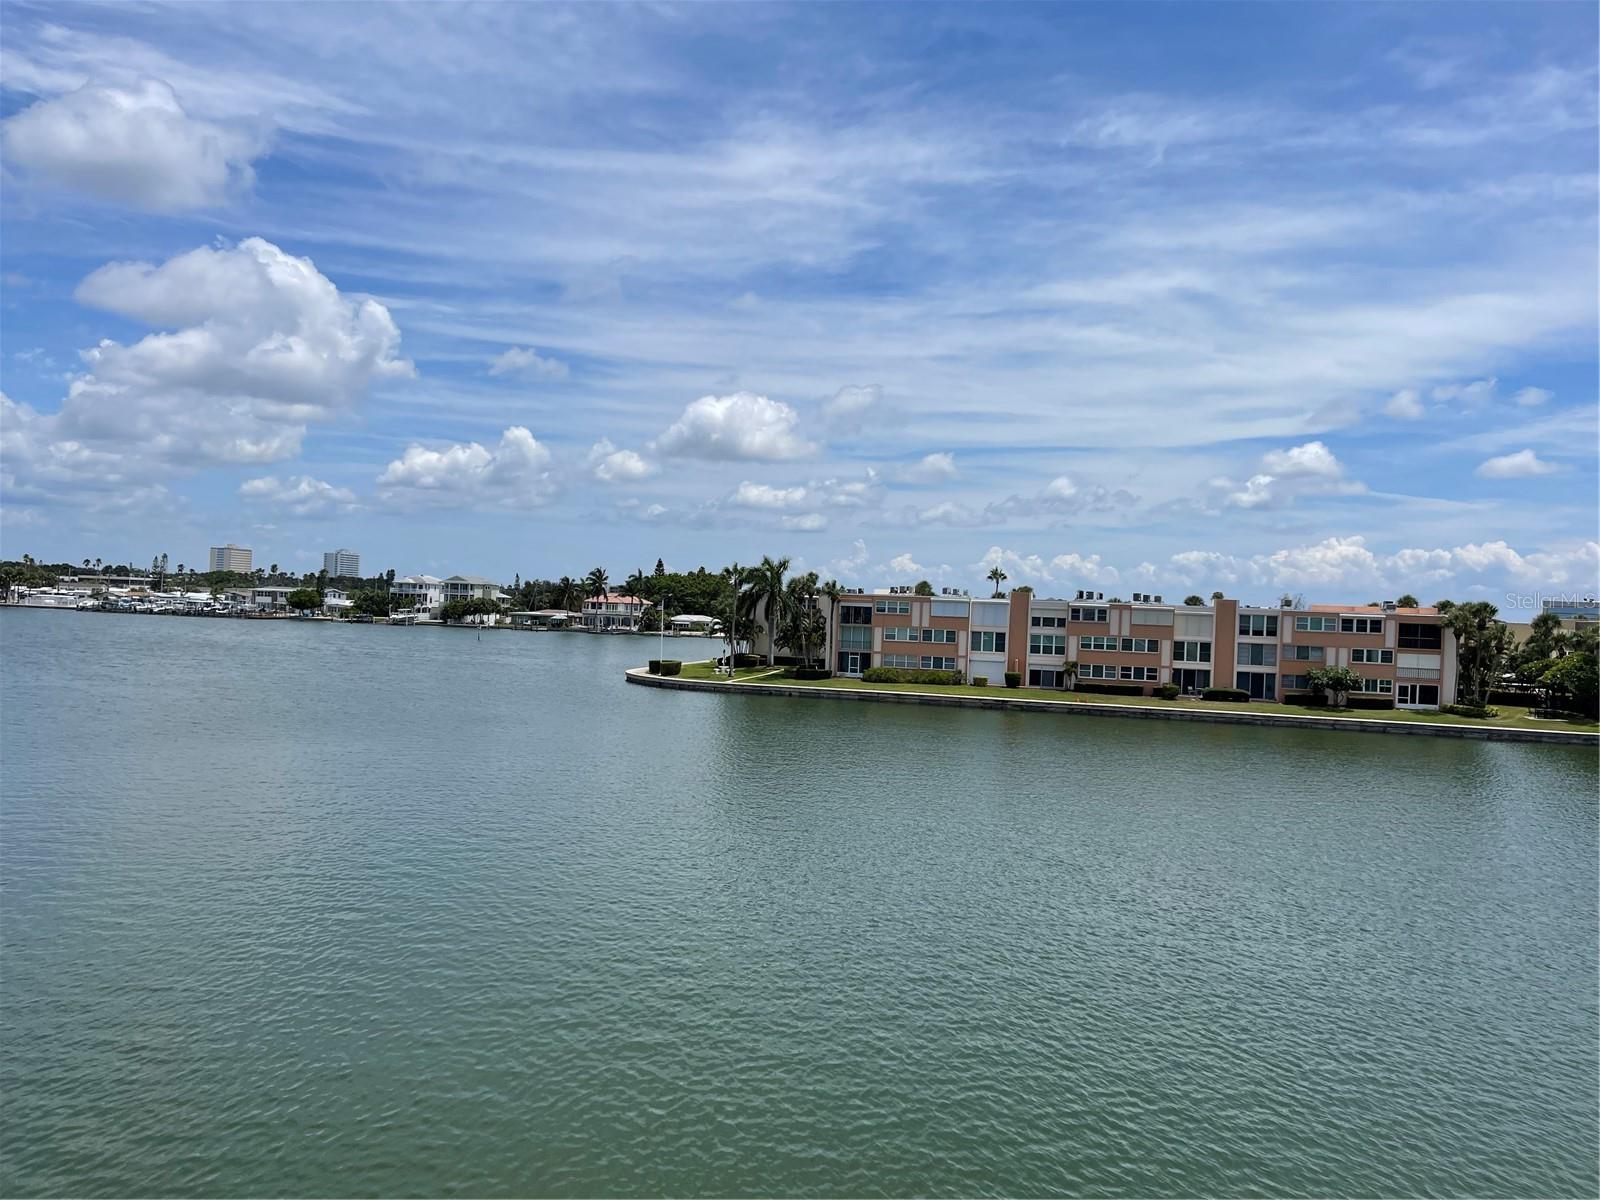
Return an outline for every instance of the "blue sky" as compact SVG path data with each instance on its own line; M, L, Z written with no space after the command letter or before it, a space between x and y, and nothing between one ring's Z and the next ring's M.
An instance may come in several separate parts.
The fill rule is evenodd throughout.
M214 542L252 545L259 561L313 569L327 547L356 547L368 569L537 575L722 563L773 552L847 582L976 585L993 562L1051 595L1078 588L1353 598L1593 591L1596 577L1596 14L1593 5L491 6L3 5L3 553L197 562Z

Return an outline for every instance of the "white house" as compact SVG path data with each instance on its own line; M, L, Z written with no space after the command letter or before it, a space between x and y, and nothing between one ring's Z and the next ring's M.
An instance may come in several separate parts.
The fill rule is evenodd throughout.
M429 620L437 619L445 598L443 580L423 573L396 579L389 587L391 598L410 597L416 602L413 611L418 619Z
M585 599L583 607L583 622L586 628L592 631L615 632L630 632L638 630L642 616L647 606L644 600L624 594L608 593L601 596Z
M339 616L346 615L352 606L347 591L343 589L330 587L324 590L324 596L323 613L332 616Z

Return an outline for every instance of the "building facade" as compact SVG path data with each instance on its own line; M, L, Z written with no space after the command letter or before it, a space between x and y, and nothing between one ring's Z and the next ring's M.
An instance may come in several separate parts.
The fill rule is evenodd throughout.
M1031 688L1093 687L1146 695L1167 684L1194 696L1211 687L1238 688L1257 701L1302 699L1311 691L1306 675L1313 667L1348 667L1362 677L1364 694L1403 708L1430 709L1455 701L1455 640L1435 609L1377 605L1313 605L1306 609L1249 607L1227 598L1204 607L1167 604L1159 597L1136 593L1133 601L1107 600L1102 593L1084 591L1069 599L1046 598L1022 589L1000 599L971 598L954 592L924 597L899 588L843 594L829 623L828 663L842 675L856 676L873 666L956 671L968 682L980 677L997 686L1013 671Z
M347 577L360 578L360 558L357 552L347 549L339 549L323 553L324 562L323 567L329 578Z
M444 601L444 585L442 579L424 574L420 574L395 579L388 589L392 598L408 597L414 601L413 611L419 620L436 620Z
M587 630L604 632L633 632L639 629L646 606L645 600L623 594L609 593L584 600L582 615L583 625Z
M508 598L495 582L486 578L477 576L455 575L442 581L444 601L482 599L500 601Z
M230 543L221 547L211 547L209 554L209 571L228 571L248 573L252 570L252 551L248 548L242 548Z

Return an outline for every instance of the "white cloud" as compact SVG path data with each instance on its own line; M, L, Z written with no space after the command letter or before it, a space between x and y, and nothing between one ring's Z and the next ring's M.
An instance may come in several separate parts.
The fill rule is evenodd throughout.
M569 368L566 363L553 358L542 357L532 348L511 347L491 361L488 373L492 376L514 375L524 378L565 379L569 374Z
M549 500L556 491L556 481L551 470L551 453L524 426L507 427L497 446L491 450L476 442L450 444L438 451L412 444L399 459L390 462L377 479L381 497L389 503L517 509L539 506Z
M1395 393L1384 407L1384 412L1393 418L1405 420L1418 420L1424 416L1425 410L1418 392L1408 388Z
M1051 571L1058 577L1070 580L1082 580L1088 583L1115 584L1120 577L1117 569L1103 563L1100 556L1096 554L1085 557L1075 553L1056 555L1050 562Z
M1521 407L1539 407L1548 402L1553 396L1553 392L1547 389L1536 387L1526 387L1521 389L1512 396L1512 403Z
M726 396L704 396L690 403L676 422L658 440L657 447L663 453L691 458L732 461L778 461L806 457L817 448L797 434L798 415L788 405L743 390Z
M988 571L998 566L1004 571L1012 584L1033 580L1047 581L1052 578L1048 564L1039 554L1024 555L1012 550L992 545L977 562L973 564L972 569L986 576Z
M822 405L822 416L825 424L832 433L839 434L857 433L863 430L869 421L883 410L883 390L878 384L866 385L852 385L841 388Z
M1474 408L1483 406L1494 398L1498 385L1498 380L1494 378L1487 378L1464 384L1454 384L1435 386L1430 393L1433 399L1446 402L1459 402L1463 407Z
M805 487L780 488L743 480L729 499L729 503L740 507L771 510L798 508L808 503L809 493Z
M245 481L237 491L241 497L284 509L292 514L302 516L318 516L348 510L354 506L356 496L349 489L338 487L306 475L291 476L283 479L270 475Z
M40 101L3 122L3 142L8 160L39 178L94 195L100 199L158 211L174 211L220 205L233 193L248 188L254 176L249 164L264 148L258 137L189 116L168 83L148 78L124 86L92 82L70 93Z
M1561 469L1557 464L1539 458L1532 449L1524 449L1519 451L1488 459L1479 465L1476 472L1479 476L1494 479L1507 479L1528 478L1556 473Z
M780 519L780 526L786 530L805 532L819 531L827 527L827 519L822 513L812 513L785 516Z
M399 333L383 304L344 295L306 259L293 257L261 239L251 238L235 246L220 245L180 254L163 264L115 263L95 271L80 284L75 295L82 302L161 329L128 346L108 339L80 354L87 369L73 377L58 413L45 416L19 403L12 415L22 428L18 453L7 468L24 479L36 473L62 475L78 463L80 479L125 479L216 464L273 462L296 455L309 424L353 407L376 381L412 376L412 364L398 356Z
M1225 478L1213 481L1212 488L1223 493L1222 504L1226 507L1250 509L1283 507L1303 495L1358 494L1367 491L1364 484L1344 478L1344 467L1328 447L1319 440L1286 449L1269 451L1261 460L1262 471L1239 485Z
M917 462L900 468L894 477L903 482L918 483L940 482L954 479L958 473L953 454L946 452L929 453Z
M923 572L923 566L916 562L910 553L902 553L889 560L887 564L888 571L900 576L919 574Z
M658 468L635 451L617 448L607 439L603 438L591 448L586 461L596 479L606 483L622 483L638 481L655 474Z

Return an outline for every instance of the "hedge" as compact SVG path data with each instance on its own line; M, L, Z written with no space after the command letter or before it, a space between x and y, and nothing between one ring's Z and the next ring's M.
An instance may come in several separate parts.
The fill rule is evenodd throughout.
M1346 700L1346 707L1350 709L1393 709L1395 705L1394 698L1380 695L1357 694L1351 693Z
M1075 690L1081 693L1138 696L1144 696L1144 690L1141 685L1128 683L1100 682L1086 681L1077 683Z
M675 676L680 674L682 666L681 660L659 660L655 673L664 676Z
M661 659L649 659L647 666L648 672L652 674L660 674Z
M1250 698L1248 691L1238 688L1215 687L1204 689L1202 693L1202 699L1210 701L1246 701Z
M1181 693L1180 687L1176 684L1169 683L1158 686L1155 691L1155 695L1162 699L1169 700L1177 699Z
M1022 676L1020 672L1007 671L1003 674L1006 688L1020 688L1022 680Z
M1441 706L1440 711L1448 714L1472 718L1485 719L1494 717L1498 715L1495 709L1488 707L1481 708L1473 705L1460 703Z
M862 680L869 683L894 683L948 685L958 685L963 682L962 673L955 671L878 667L870 667L862 673Z
M1308 707L1327 707L1327 696L1307 691L1305 692L1286 692L1282 698L1282 703Z
M988 678L985 676L974 676L971 681L972 686L979 687L986 687L988 684Z
M734 669L757 667L767 665L761 655L740 652L734 656Z
M833 673L830 669L803 666L794 668L793 678L800 680L826 680L832 678Z

